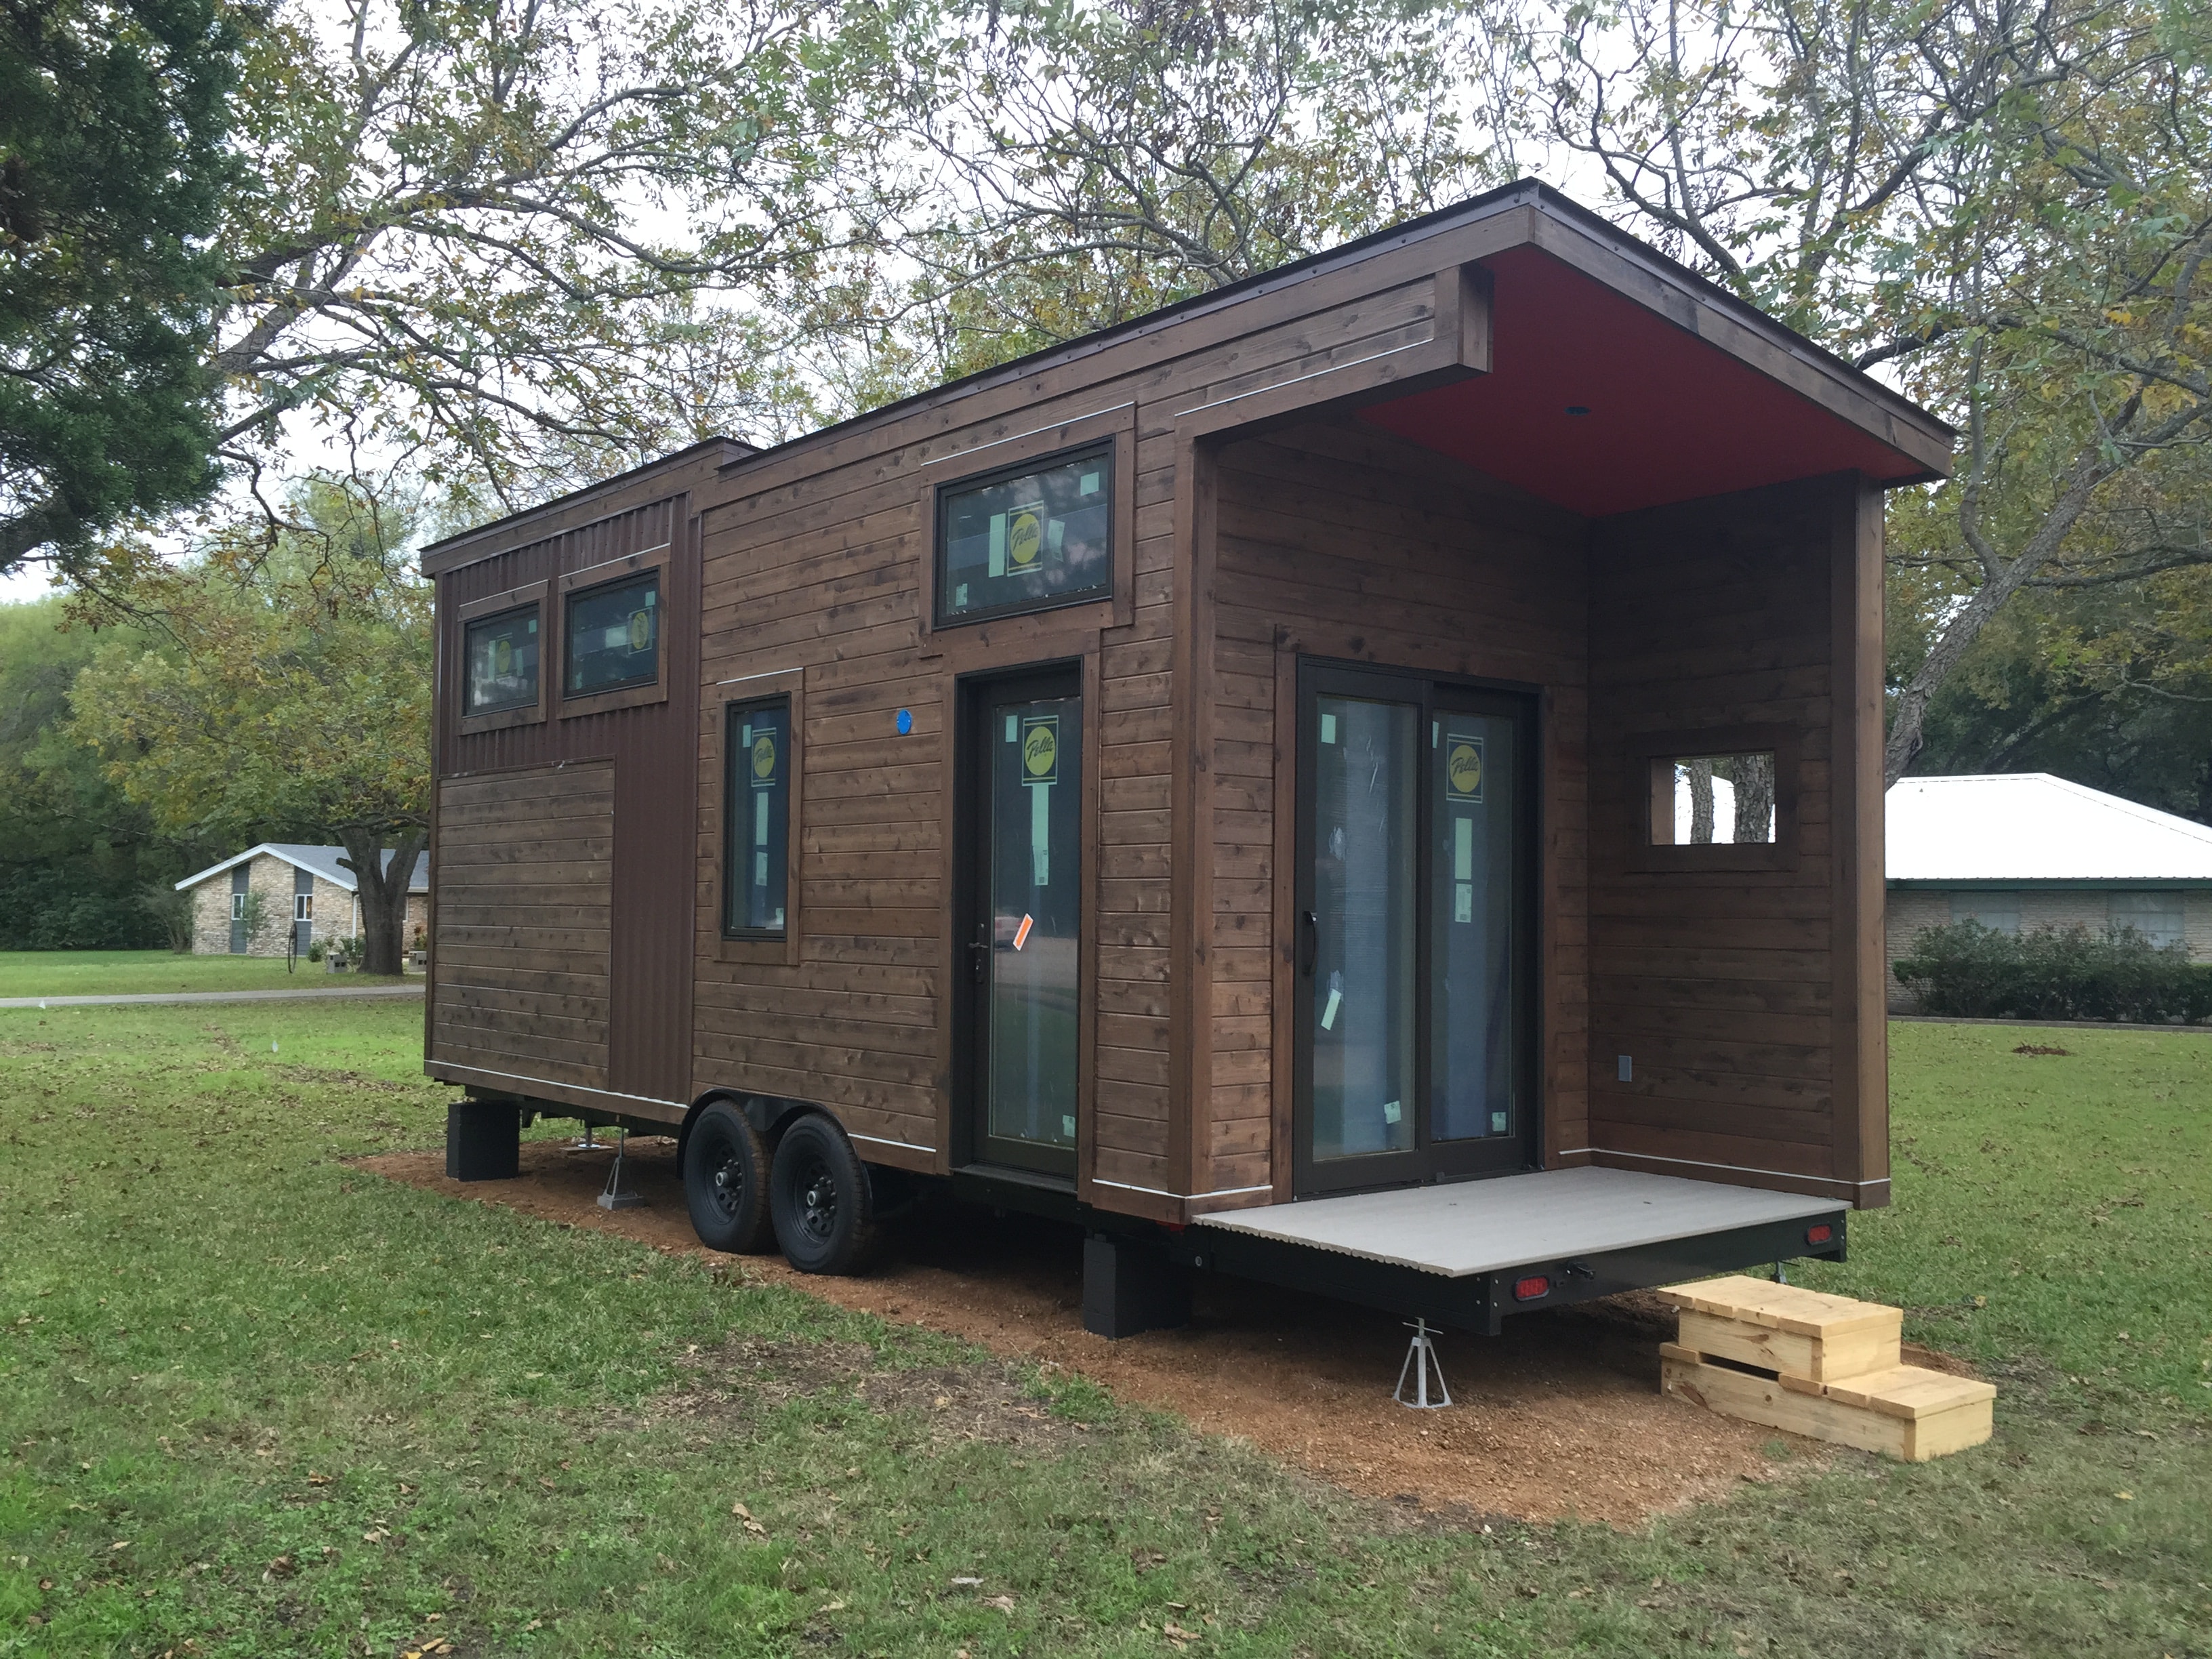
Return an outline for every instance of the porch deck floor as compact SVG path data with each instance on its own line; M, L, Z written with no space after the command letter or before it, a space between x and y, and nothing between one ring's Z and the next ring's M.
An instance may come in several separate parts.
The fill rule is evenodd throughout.
M1835 1214L1850 1207L1847 1202L1628 1170L1589 1166L1219 1212L1198 1218L1196 1224L1458 1278L1538 1262L1635 1248L1765 1223Z

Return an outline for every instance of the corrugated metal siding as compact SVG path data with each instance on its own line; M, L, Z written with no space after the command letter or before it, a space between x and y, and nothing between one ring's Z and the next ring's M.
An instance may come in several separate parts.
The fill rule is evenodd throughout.
M556 677L552 719L490 732L459 732L460 698L449 691L438 700L440 777L605 757L614 761L616 854L611 931L608 1090L681 1102L689 1086L691 920L699 668L699 541L684 496L676 495L455 569L439 579L441 690L459 684L460 605L529 583L550 581L556 606L560 576L666 544L671 549L662 632L666 702L560 719L556 662L541 671Z

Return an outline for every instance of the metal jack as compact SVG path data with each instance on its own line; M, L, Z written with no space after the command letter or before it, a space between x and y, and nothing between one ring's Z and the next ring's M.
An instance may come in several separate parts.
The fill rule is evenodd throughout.
M627 1128L619 1128L614 1163L611 1166L605 1188L595 1200L600 1207L611 1211L645 1206L647 1201L642 1194L623 1189L622 1183L623 1157L626 1147Z
M585 1121L582 1139L571 1143L568 1150L579 1152L596 1152L608 1150L603 1144L595 1142L593 1136L593 1125L588 1121Z
M1435 1348L1432 1334L1423 1319L1418 1319L1409 1328L1414 1331L1393 1398L1400 1404L1413 1409L1441 1409L1452 1404ZM1416 1397L1409 1401L1405 1396L1408 1373L1414 1377ZM1431 1400L1429 1382L1432 1372L1439 1399Z

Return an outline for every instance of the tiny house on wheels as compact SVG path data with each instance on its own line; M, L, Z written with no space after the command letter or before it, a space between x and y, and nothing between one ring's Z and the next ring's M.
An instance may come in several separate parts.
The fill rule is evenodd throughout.
M1943 476L1953 435L1942 422L1544 187L1525 183L764 451L715 440L428 548L440 639L428 1072L466 1091L449 1120L449 1167L463 1178L513 1172L519 1123L538 1114L674 1136L702 1238L830 1273L853 1266L879 1215L933 1182L960 1197L1066 1217L1085 1229L1086 1321L1108 1335L1176 1318L1191 1267L1311 1288L1460 1328L1494 1331L1504 1313L1844 1247L1846 1212L1887 1201L1881 729L1883 490Z

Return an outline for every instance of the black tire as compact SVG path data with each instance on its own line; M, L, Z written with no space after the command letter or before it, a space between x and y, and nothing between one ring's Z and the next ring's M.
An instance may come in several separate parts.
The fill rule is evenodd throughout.
M836 1275L854 1273L865 1263L875 1237L873 1194L868 1174L841 1128L829 1117L811 1113L791 1123L777 1146L769 1179L770 1208L777 1242L791 1267L802 1273Z
M769 1190L771 1161L766 1142L738 1107L720 1099L707 1105L693 1122L684 1148L683 1176L688 1210L698 1238L710 1249L733 1253L762 1253L769 1248L770 1230Z

